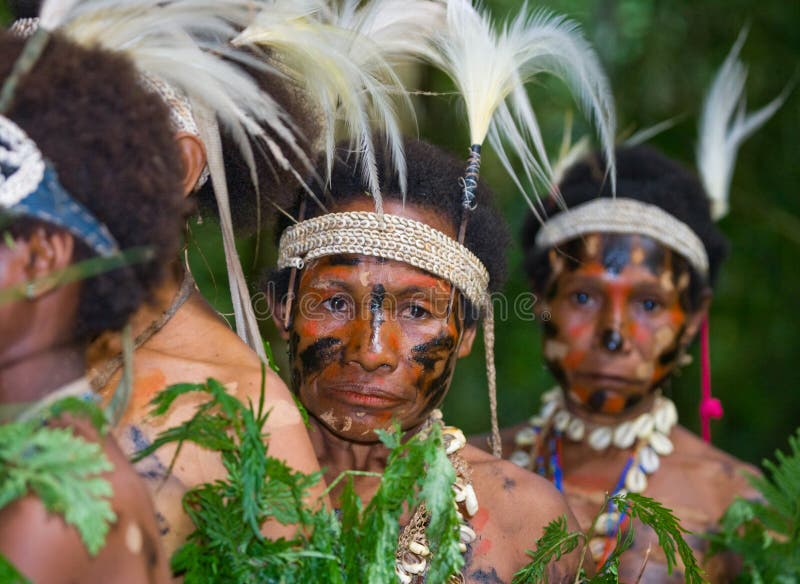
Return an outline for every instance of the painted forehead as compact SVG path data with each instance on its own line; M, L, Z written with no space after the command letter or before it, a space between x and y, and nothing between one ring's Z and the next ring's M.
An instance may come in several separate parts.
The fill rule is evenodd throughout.
M356 279L363 287L381 283L388 289L403 289L409 287L444 291L449 289L449 284L446 280L403 262L379 257L356 254L337 254L317 259L303 271L303 281L307 284L321 281L334 281L351 282Z
M689 272L689 265L685 258L670 248L649 237L640 235L608 233L590 233L581 238L574 239L550 251L549 258L556 277L563 271L573 271L591 264L600 264L605 271L612 274L619 274L628 266L640 266L646 269L654 276L659 277L667 270L677 275Z

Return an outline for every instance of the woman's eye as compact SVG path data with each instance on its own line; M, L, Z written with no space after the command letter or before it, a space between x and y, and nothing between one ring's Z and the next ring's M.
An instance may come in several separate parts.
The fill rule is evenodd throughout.
M660 303L656 300L652 299L644 299L642 302L643 309L647 312L652 312L656 310L660 307Z
M407 307L405 311L408 317L415 319L419 319L424 318L430 315L430 312L421 306L413 304Z
M324 306L330 311L334 313L340 313L348 311L348 303L346 297L340 295L336 295L329 298L323 302L323 306Z
M573 297L576 303L582 305L588 304L590 300L590 295L585 292L580 291L573 294Z

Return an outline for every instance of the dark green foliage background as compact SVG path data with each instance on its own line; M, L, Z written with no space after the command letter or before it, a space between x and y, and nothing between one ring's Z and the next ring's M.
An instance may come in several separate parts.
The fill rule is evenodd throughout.
M712 425L714 444L752 463L785 446L788 435L800 424L800 402L797 346L800 238L800 207L797 133L800 128L800 92L795 90L780 112L741 148L732 189L732 211L720 224L731 242L731 257L723 269L711 312L712 386L727 410L723 420ZM747 85L748 103L752 109L769 102L800 70L800 3L782 2L664 0L587 1L565 0L543 4L580 21L611 76L621 129L645 127L679 114L688 116L676 127L653 140L666 154L693 166L697 119L703 94L743 25L751 28L742 56L751 69ZM538 332L532 324L513 320L497 324L497 362L501 425L519 421L536 408L538 395L549 387L551 377L542 369ZM458 369L445 411L452 423L462 424L468 431L488 428L487 400L483 393L482 351L478 350ZM558 82L534 89L532 95L549 144L557 147L561 132L562 112L568 101ZM698 359L668 389L680 409L682 424L698 432L699 373ZM497 191L514 234L518 236L524 206L487 153L484 176ZM454 132L445 107L421 121L422 133L457 151L464 148L465 134ZM517 246L509 253L512 279L506 289L511 295L526 289ZM520 2L501 0L491 3L496 14L518 10ZM555 88L560 98L551 97Z
M785 445L787 437L800 423L800 353L795 345L800 287L800 206L797 134L800 129L800 89L796 89L779 113L741 148L732 190L732 209L720 225L732 243L732 256L723 270L711 313L712 356L714 390L727 408L724 420L713 424L714 443L741 458L755 463ZM742 56L751 69L746 91L751 110L775 97L791 79L800 77L800 3L792 1L704 0L552 0L532 5L567 13L579 22L597 48L612 80L621 130L646 127L681 113L686 118L652 142L671 156L693 166L697 116L705 90L743 25L751 28ZM512 318L498 323L496 352L501 425L519 422L534 412L540 395L552 382L542 365L537 324ZM460 363L444 409L447 421L473 433L488 430L489 420L482 344L477 343L471 356ZM191 268L207 297L223 312L230 310L218 229L210 222L196 225L193 219L189 244ZM467 133L458 99L451 96L420 100L418 126L421 137L466 155ZM542 80L531 92L543 130L553 153L560 143L564 112L575 106L558 80ZM516 241L526 206L502 172L491 150L484 154L483 175L495 189ZM683 371L668 390L678 404L683 425L698 431L699 368L696 363ZM255 275L273 263L272 233L263 235L257 248L253 239L240 242L244 263ZM527 289L520 268L520 251L516 244L509 250L511 278L506 291L511 298ZM279 364L285 364L285 350L270 319L264 318L262 329L272 343ZM523 4L514 0L492 0L488 5L498 17L518 10ZM423 70L424 85L441 92L453 89L446 81ZM574 136L579 137L588 130L578 115ZM266 305L256 298L256 307L266 317ZM0 20L5 18L5 5L0 1Z

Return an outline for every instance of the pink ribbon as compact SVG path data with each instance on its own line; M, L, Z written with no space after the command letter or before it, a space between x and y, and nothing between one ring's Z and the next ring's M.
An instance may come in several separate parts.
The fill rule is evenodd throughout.
M711 373L709 328L708 317L706 317L703 322L701 329L701 397L699 409L701 424L701 432L702 438L706 443L711 443L711 434L710 423L711 419L720 419L723 415L723 408L719 399L712 397L711 392Z

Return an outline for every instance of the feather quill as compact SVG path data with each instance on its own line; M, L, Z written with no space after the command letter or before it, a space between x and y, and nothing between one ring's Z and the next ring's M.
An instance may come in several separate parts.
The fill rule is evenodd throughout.
M740 34L716 76L705 99L699 123L699 136L696 154L698 167L703 184L711 202L712 217L717 220L728 214L730 187L739 145L769 120L785 101L790 91L790 86L768 104L753 113L747 114L744 92L747 75L747 69L738 57L748 34L746 28Z
M609 164L612 186L615 186L614 157L615 118L613 101L606 77L593 50L581 34L577 25L565 18L542 11L530 13L524 4L519 15L496 32L489 17L467 0L449 0L447 6L447 27L435 39L435 48L427 53L429 60L448 74L456 85L465 101L472 145L482 145L487 138L507 171L527 199L527 193L513 169L509 152L519 159L523 175L534 190L537 183L551 187L553 175L533 108L524 88L525 84L541 73L550 73L559 77L569 86L582 109L594 119ZM532 209L536 212L532 202L528 199Z

